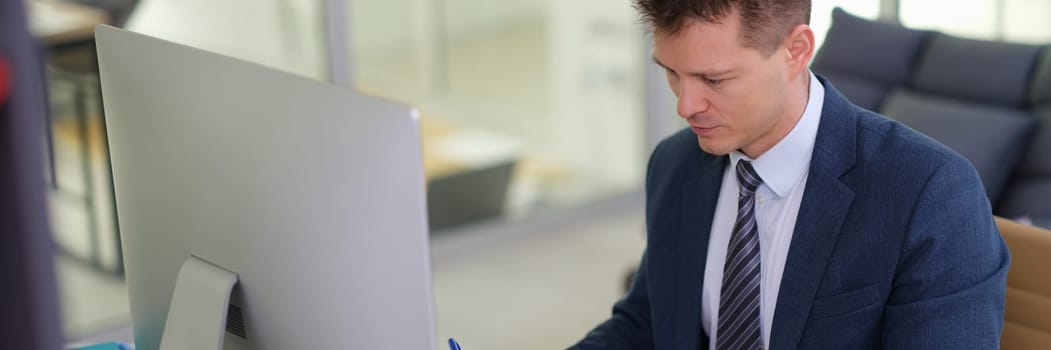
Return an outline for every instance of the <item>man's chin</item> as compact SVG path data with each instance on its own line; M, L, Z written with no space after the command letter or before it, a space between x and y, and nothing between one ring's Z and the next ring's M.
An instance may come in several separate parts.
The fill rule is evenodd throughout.
M718 145L714 145L710 140L705 141L702 137L698 136L697 138L699 147L706 153L717 156L724 156L728 154L734 150L727 147L722 147Z

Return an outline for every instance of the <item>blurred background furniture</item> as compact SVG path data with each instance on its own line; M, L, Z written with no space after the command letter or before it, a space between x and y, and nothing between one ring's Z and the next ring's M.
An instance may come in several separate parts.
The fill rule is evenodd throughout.
M1051 88L1051 55L1047 54L1048 46L1032 45L960 38L936 32L910 29L898 24L865 20L836 8L828 35L812 66L815 72L826 77L855 104L898 120L959 152L974 164L984 184L995 214L1010 218L1024 218L1039 226L1051 229Z
M427 184L427 202L430 228L432 232L500 218L504 213L511 182L514 177L522 152L520 144L515 139L490 131L465 127L431 118L425 113L421 118L421 130L424 153L424 168Z
M109 7L86 6L73 1L26 1L30 32L37 41L46 63L46 84L49 98L47 131L48 175L55 240L58 250L99 270L119 275L124 271L120 256L119 231L116 226L116 213L113 201L109 161L98 80L98 68L94 42L94 27L100 24L111 24L111 14L130 11L135 1L121 1L122 7L115 2L109 3Z
M1051 230L1024 225L1001 218L996 218L996 222L1012 256L1007 285L1005 321L1003 331L1001 349L1046 349L1051 342L1051 279L1047 278L1047 267L1051 265Z

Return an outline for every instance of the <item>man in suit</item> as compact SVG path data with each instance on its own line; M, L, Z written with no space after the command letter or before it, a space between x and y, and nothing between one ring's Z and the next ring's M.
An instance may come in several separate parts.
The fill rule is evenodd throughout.
M647 179L647 247L629 293L614 306L612 317L592 330L574 349L949 349L997 349L1003 321L1006 276L1010 257L993 221L990 206L975 170L966 159L932 140L896 122L850 104L827 80L814 76L807 68L815 50L814 34L809 25L810 1L806 0L635 0L635 5L654 32L654 60L667 70L667 79L678 100L677 111L691 127L664 139L651 156Z

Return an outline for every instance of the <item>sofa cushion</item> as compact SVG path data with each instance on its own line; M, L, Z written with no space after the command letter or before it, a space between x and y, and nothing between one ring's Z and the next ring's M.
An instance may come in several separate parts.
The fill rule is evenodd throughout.
M1029 216L1035 225L1051 229L1051 104L1044 104L1035 109L1035 115L1038 121L1035 134L1016 172L996 209L998 213L1011 217Z
M1029 137L1036 124L1035 119L1024 111L979 104L927 95L904 89L894 90L888 97L882 109L884 114L899 121L908 126L929 136L956 151L971 161L979 173L991 202L995 204L1028 144Z
M1027 179L1015 179L1008 187L1004 193L1001 201L997 207L997 214L1012 218L1027 217L1031 219L1036 226L1051 228L1051 205L1051 178L1031 178Z
M831 72L817 73L825 78L840 92L851 102L860 107L874 111L880 107L884 99L890 88L872 80L858 77L848 74L839 73L835 71Z
M833 20L825 40L812 65L815 71L824 74L841 73L880 82L884 86L900 85L907 81L921 47L930 32L908 29L896 24L872 21L854 16L837 7L833 12Z
M1046 216L1048 217L1031 217L1030 219L1034 226L1040 227L1051 230L1051 216Z
M1030 45L960 38L939 33L932 36L918 64L911 86L917 91L951 97L1020 108L1028 105L1027 94L1035 64L1042 47Z
M1051 179L1051 104L1039 106L1033 110L1037 121L1037 125L1030 145L1027 150L1019 167L1017 175L1023 177L1045 177Z
M1042 52L1039 59L1029 97L1031 105L1051 104L1051 54L1046 47Z

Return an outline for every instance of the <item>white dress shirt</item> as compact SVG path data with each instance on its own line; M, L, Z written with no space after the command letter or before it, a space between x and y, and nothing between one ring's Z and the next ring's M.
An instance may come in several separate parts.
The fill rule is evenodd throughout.
M756 191L755 212L760 243L760 307L762 347L768 349L773 318L786 260L803 194L816 138L824 99L824 88L814 75L810 72L809 98L802 116L788 135L757 159L750 159L738 150L730 154L730 163L725 172L712 224L707 254L702 301L702 326L710 338L710 349L716 349L717 330L721 288L728 245L738 209L739 187L735 171L737 162L743 159L750 161L763 182Z

